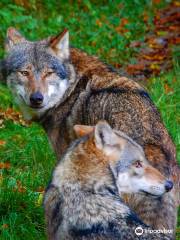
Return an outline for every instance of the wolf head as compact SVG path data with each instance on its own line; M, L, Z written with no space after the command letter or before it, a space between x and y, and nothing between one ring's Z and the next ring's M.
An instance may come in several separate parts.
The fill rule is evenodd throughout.
M165 178L161 173L149 164L145 157L143 149L139 145L126 135L122 132L114 130L105 122L100 121L95 127L82 125L75 125L74 129L77 136L81 137L87 134L92 133L94 136L94 141L97 149L101 150L103 155L105 155L109 158L108 162L113 174L120 194L123 193L139 193L148 194L153 196L158 197L171 190L173 186L173 183Z
M35 42L31 42L27 40L17 32L14 28L9 28L7 32L6 50L7 52L6 64L7 76L7 83L15 97L16 101L24 113L25 118L30 119L39 117L63 98L66 91L75 79L72 67L68 62L69 56L69 35L67 30L65 30L57 36L41 41Z

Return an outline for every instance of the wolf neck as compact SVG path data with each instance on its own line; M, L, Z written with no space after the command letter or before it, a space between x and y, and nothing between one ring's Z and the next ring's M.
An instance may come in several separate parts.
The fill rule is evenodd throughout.
M71 101L73 102L82 91L88 88L92 90L97 90L107 88L119 88L127 90L144 90L139 84L132 80L125 77L121 77L118 73L109 66L105 64L96 57L88 55L88 54L80 50L75 48L71 48L70 55L70 60L76 74L75 79L59 103L56 104L53 108L57 109L60 108L61 116L58 117L63 118L64 113L60 107L66 105L66 109L71 109ZM51 109L47 114L40 119L44 122L45 117L52 114L53 110Z
M58 156L61 156L62 153L66 148L70 142L74 139L73 130L73 124L88 124L87 119L90 117L86 116L88 118L84 120L84 115L87 115L87 112L83 110L86 108L86 100L92 91L107 88L120 88L126 90L141 90L142 88L135 82L131 80L124 77L120 77L118 73L114 71L109 67L95 57L90 56L80 50L71 47L71 55L70 57L71 63L75 71L76 78L74 82L65 95L62 101L61 101L45 113L40 119L40 121L45 129L52 144L54 149Z

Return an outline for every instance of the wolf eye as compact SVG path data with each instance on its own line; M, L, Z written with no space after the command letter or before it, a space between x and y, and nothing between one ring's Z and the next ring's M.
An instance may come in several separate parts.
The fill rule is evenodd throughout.
M20 73L24 76L28 76L29 74L29 72L27 71L20 71Z
M134 164L135 167L137 168L141 168L142 166L142 162L139 160L137 160Z
M55 72L52 71L50 71L46 73L46 76L49 76Z

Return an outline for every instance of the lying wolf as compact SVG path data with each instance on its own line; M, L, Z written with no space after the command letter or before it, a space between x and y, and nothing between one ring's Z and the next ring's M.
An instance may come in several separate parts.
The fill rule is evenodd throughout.
M172 179L175 185L172 191L160 198L154 199L137 194L126 197L126 200L129 205L143 220L146 224L150 225L156 229L175 229L177 218L177 211L179 187L179 169L177 165L175 147L162 122L159 114L146 91L137 83L131 80L121 76L114 70L99 60L95 57L90 56L78 49L69 47L69 37L67 29L56 37L52 37L38 42L31 42L22 37L15 29L10 28L7 33L6 49L7 55L2 68L7 78L7 83L14 95L14 97L22 110L26 118L35 120L41 122L46 131L54 149L58 157L60 157L69 144L75 137L73 130L74 124L94 125L101 119L107 120L113 128L123 131L130 137L143 147L147 160L163 174L169 179Z
M103 122L98 122L93 132L73 142L55 168L51 182L45 194L44 201L45 213L49 239L54 240L68 240L72 239L95 240L105 239L109 240L114 239L121 240L133 240L140 239L145 240L172 239L169 235L149 233L144 230L151 230L144 224L140 220L122 201L119 197L123 192L128 193L133 193L140 192L143 194L149 194L154 197L158 197L171 190L173 185L170 181L166 180L163 175L149 164L144 155L143 149L131 139L119 131L113 131L107 123ZM142 228L144 232L140 237L134 233L137 227ZM75 128L78 135L82 131L87 132L83 125Z

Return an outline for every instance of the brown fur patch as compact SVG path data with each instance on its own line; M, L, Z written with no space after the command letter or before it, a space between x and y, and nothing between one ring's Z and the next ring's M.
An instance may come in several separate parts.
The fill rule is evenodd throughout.
M165 157L160 148L161 147L159 147L155 145L147 144L149 145L146 145L144 149L145 153L148 158L148 160L152 163L157 164L161 164L163 161L164 163Z
M146 167L144 170L144 174L147 179L150 180L158 182L162 182L165 181L165 177L157 170L154 168L150 166Z
M110 70L107 65L106 65L102 62L96 57L89 56L89 55L84 52L80 51L79 49L71 48L70 50L72 63L73 63L76 69L80 76L85 76L91 79L91 87L95 89L107 88L112 87L119 87L133 90L136 89L143 89L140 85L133 81L125 77L120 77L117 73Z
M108 158L104 155L102 151L98 149L97 148L94 141L94 136L91 135L87 141L79 145L73 155L75 156L73 162L75 167L77 171L78 179L81 179L82 183L87 183L88 180L91 179L90 181L99 181L97 180L106 174L104 173L105 169L107 169L108 162Z

